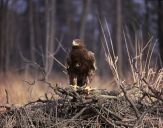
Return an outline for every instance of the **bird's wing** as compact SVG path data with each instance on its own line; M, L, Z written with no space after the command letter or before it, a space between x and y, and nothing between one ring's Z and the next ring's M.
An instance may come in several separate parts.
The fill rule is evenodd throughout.
M90 59L95 60L95 57L93 52L92 51L88 51L89 60Z
M88 51L88 56L90 61L91 61L93 69L96 70L97 69L96 64L95 56L93 52L92 51Z

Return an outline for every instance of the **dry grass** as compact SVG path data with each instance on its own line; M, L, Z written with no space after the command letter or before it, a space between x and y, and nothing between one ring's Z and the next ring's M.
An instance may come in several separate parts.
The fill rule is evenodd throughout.
M37 81L35 81L37 78L34 78L30 76L21 75L17 73L7 73L6 76L1 76L0 85L0 102L1 104L5 104L6 102L6 95L5 90L7 90L9 97L9 103L12 104L18 104L22 105L27 103L31 101L34 101L45 96L45 93L50 93L50 89L41 82ZM63 86L66 85L66 79L65 79L62 77L56 76L54 76L50 78L49 81L53 83L57 83L60 82ZM29 85L33 83L35 84L32 85ZM61 79L62 78L64 79Z

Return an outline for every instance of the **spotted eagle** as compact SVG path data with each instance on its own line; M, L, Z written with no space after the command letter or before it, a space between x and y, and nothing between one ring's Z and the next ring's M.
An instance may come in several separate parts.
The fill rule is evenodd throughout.
M70 85L75 85L75 84L80 87L87 85L91 82L93 77L95 73L96 68L95 61L94 53L90 51L87 50L85 46L83 41L80 39L74 39L72 43L72 47L70 52L67 58L67 70L69 77Z

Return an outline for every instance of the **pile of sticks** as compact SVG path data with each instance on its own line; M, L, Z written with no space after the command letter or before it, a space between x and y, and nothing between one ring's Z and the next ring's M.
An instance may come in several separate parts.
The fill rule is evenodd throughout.
M88 92L82 88L78 88L78 90L74 90L74 89L70 87L66 88L63 88L57 85L52 87L49 83L49 87L53 89L58 98L42 100L40 99L34 102L31 102L21 107L16 107L2 106L7 108L7 111L0 114L0 127L9 127L8 125L10 124L10 127L43 127L107 127L114 128L123 127L127 128L140 127L163 127L163 108L162 95L158 94L154 95L156 93L148 92L149 93L139 90L142 94L139 98L130 98L133 97L129 93L133 88L128 90L122 86L122 91L110 91L106 90L94 89ZM147 96L151 101L145 99ZM134 90L134 92L138 91L138 90Z

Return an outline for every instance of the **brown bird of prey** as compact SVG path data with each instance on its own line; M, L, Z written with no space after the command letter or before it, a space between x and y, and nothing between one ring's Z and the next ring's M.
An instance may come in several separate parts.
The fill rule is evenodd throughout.
M94 53L90 51L88 51L84 45L84 44L83 40L79 39L74 39L72 43L72 48L67 59L67 69L69 77L70 82L70 86L71 85L75 86L76 85L80 87L87 86L91 82L93 77L95 73L96 68L95 61Z

